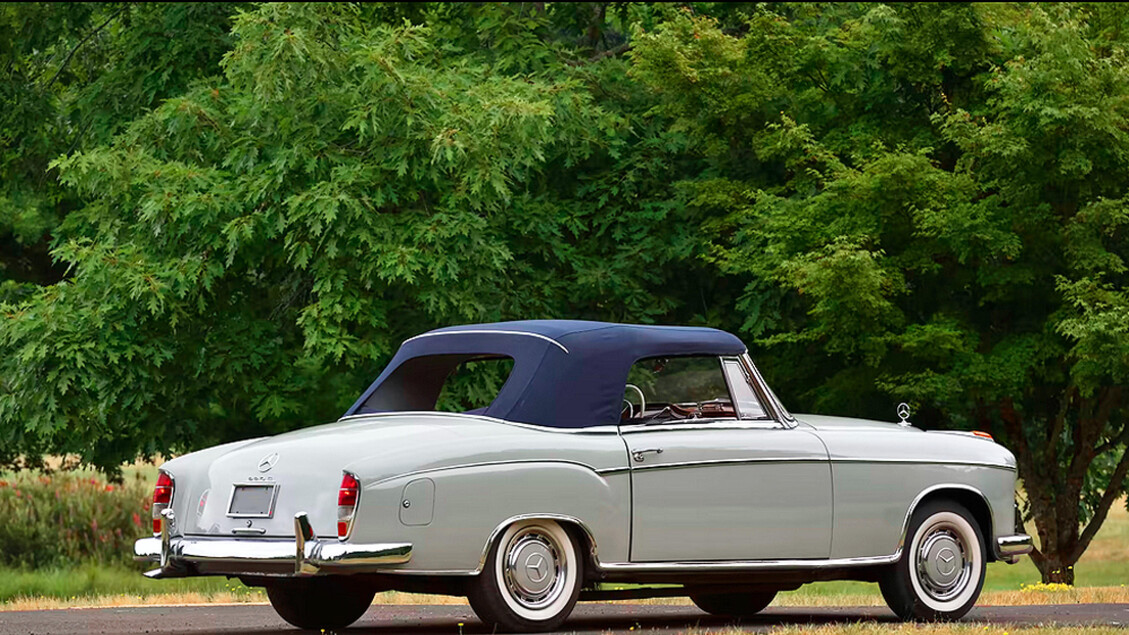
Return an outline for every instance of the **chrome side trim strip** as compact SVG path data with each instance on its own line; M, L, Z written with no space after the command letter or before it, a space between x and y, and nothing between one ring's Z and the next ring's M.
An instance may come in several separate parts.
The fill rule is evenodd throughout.
M832 457L830 462L835 463L889 464L937 465L948 465L995 468L1015 472L1017 467L1011 465L1000 463L976 461L940 459L910 459L888 458L864 458L842 457Z
M889 556L833 559L756 560L750 561L682 562L612 563L597 563L600 569L606 571L675 572L746 571L812 569L818 569L886 565L897 561L901 557L900 553Z
M797 457L785 456L783 457L758 457L662 463L637 466L631 466L629 469L638 471L643 470L670 469L701 466L730 465L761 463L825 463L829 462L828 458L819 456ZM1014 470L1013 467L1002 464L970 461L940 460L886 459L831 459L829 463L878 463L935 465L953 465L962 466L985 467L1008 470ZM618 471L625 471L625 468L595 469L598 474L603 474Z
M612 475L624 473L629 473L633 469L629 466L626 467L610 468L596 470L596 473L602 476Z
M666 463L636 466L631 466L631 470L636 471L670 469L677 469L689 467L714 466L737 465L759 463L827 463L827 459L822 457L774 457L768 458L725 459Z
M404 344L420 338L447 335L469 334L520 335L534 337L551 343L558 347L567 354L569 353L568 349L558 341L542 334L520 331L497 330L481 329L475 329L473 330L460 330L431 332L418 335L404 341Z
M646 424L633 424L620 427L620 433L625 434L670 431L699 430L745 430L749 429L762 430L787 430L786 426L770 419L750 420L741 420L733 418L703 419L691 419L675 420Z
M461 464L431 468L398 474L367 484L369 486L374 486L404 478L458 469L498 466L536 464L560 464L571 465L584 468L599 475L629 470L629 467L622 467L599 469L587 464L574 461L558 459L515 459Z

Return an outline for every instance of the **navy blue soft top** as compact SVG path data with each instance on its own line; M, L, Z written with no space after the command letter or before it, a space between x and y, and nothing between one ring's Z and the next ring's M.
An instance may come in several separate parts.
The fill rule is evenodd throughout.
M736 336L713 328L639 325L565 320L532 320L484 324L462 325L433 330L405 341L384 371L348 411L345 415L433 409L443 383L460 362L479 357L512 357L514 368L495 399L482 414L504 420L560 428L575 428L618 423L628 372L636 361L649 357L691 355L738 355L747 350Z

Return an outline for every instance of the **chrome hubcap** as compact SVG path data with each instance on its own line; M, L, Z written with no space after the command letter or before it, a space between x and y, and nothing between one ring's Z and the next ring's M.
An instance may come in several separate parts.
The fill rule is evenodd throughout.
M537 527L530 527L515 534L506 545L504 569L504 576L507 589L512 597L523 606L530 609L539 609L551 604L562 594L566 573L566 566L561 557L561 550L552 537L542 532Z
M916 555L916 568L919 580L925 592L938 601L948 601L961 593L972 576L972 563L968 556L969 551L960 532L948 523L940 523L926 529Z

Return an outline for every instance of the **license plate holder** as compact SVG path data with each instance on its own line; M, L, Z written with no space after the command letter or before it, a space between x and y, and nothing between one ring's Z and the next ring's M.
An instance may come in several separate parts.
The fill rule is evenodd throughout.
M278 490L278 484L244 483L235 483L233 487L226 516L236 518L272 518Z

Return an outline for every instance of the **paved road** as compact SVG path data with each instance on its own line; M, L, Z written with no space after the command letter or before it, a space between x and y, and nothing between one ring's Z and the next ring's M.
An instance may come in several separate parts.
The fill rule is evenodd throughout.
M95 633L102 634L135 633L170 634L209 633L252 635L294 635L300 632L289 627L267 606L195 606L52 610L48 611L0 612L0 635ZM709 616L689 606L608 604L580 604L562 631L573 633L627 633L629 629L651 633L679 633L695 627L701 633L721 632L732 626L734 621ZM466 606L375 606L347 632L355 635L403 633L452 635L459 632L458 622L464 622L463 633L471 634L488 633ZM1091 604L1012 607L982 607L973 610L964 621L994 624L1041 625L1099 625L1124 628L1129 625L1129 604ZM893 615L884 608L770 608L756 618L742 623L748 631L769 632L782 625L850 623L864 621L893 622Z

